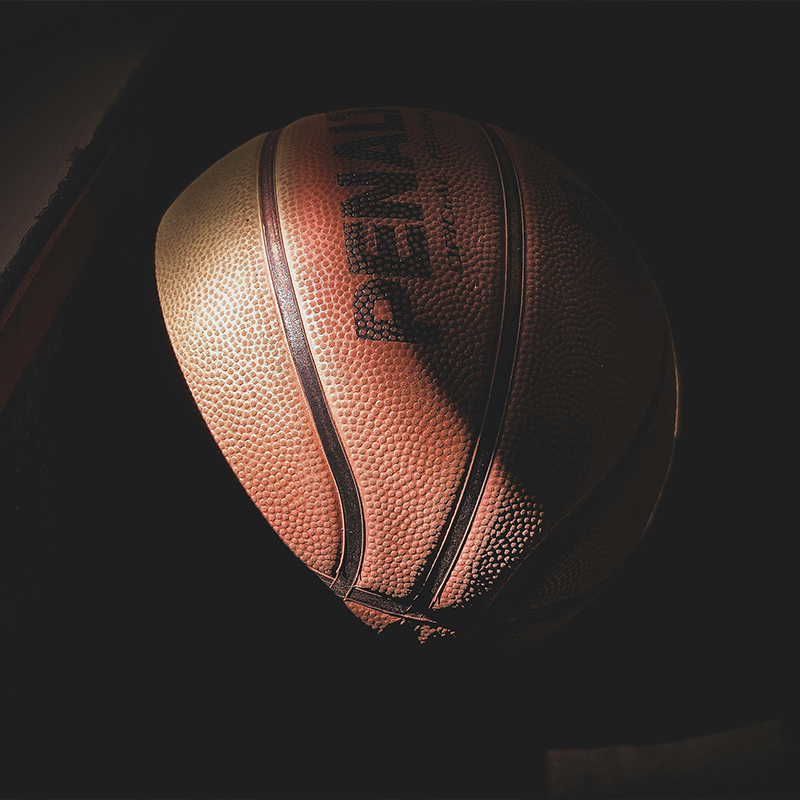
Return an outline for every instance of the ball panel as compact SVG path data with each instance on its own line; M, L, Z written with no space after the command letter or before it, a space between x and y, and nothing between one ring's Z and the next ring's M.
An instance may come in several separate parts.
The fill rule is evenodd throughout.
M399 623L399 618L395 615L386 613L364 605L360 603L346 600L345 604L348 609L365 624L377 632L383 632L388 626Z
M257 188L258 156L263 136L235 150L196 180L169 209L160 226L156 246L156 271L159 295L170 339L193 396L226 459L254 502L292 550L314 569L330 575L337 566L341 542L341 516L334 482L322 453L303 395L297 384L277 313L266 267Z
M502 198L491 153L477 125L438 114L445 123L443 135L414 109L402 112L403 170L396 170L397 151L364 145L373 138L362 132L330 133L340 126L321 115L296 122L283 132L278 149L276 183L284 245L308 339L326 397L359 483L366 527L366 546L359 587L398 598L410 595L438 545L467 470L480 428L494 365L502 308L503 233ZM429 331L407 341L359 336L354 319L354 300L378 275L409 298L420 327ZM343 205L375 189L339 185L340 175L373 174L406 177L406 189L380 200L418 209L418 219L343 216ZM457 266L448 258L446 223L459 235L449 244L468 254ZM412 231L426 244L427 258L411 249ZM380 121L382 114L361 114L357 120ZM381 250L380 234L384 234L382 267L374 263ZM353 237L359 238L359 257L353 256ZM361 266L367 255L374 258L371 266ZM443 192L449 203L443 220ZM362 225L357 237L348 226ZM411 213L390 208L385 213Z
M662 491L671 461L676 411L676 393L674 362L670 346L667 368L668 378L647 434L637 448L623 474L606 490L589 520L582 518L580 535L572 546L560 556L551 560L535 582L529 582L529 597L520 610L539 608L583 594L607 579L625 562L639 543L650 521ZM559 535L568 536L567 532L562 530ZM533 552L529 558L537 560Z
M677 378L671 338L667 338L665 350L663 385L646 417L645 427L638 433L630 449L590 497L561 522L539 552L534 550L520 566L488 610L493 625L533 625L525 621L527 616L565 621L571 617L575 603L593 595L593 589L602 585L619 569L638 544L651 521L671 466L677 415Z
M547 512L551 524L589 493L628 447L651 401L661 366L665 318L662 303L641 260L632 265L624 262L618 250L573 220L562 179L573 181L594 201L594 196L567 169L538 148L510 134L504 134L518 168L525 211L526 250L528 254L528 294L514 395L509 407L508 430L514 434L510 443L533 442L533 447L518 447L502 457L512 472L546 495Z

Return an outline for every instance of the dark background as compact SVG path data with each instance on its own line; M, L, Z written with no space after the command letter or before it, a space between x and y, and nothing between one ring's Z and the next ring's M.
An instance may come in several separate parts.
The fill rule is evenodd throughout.
M15 525L24 530L7 593L4 700L8 741L3 772L19 784L64 796L139 794L197 796L486 797L536 796L542 792L546 748L661 743L792 715L795 618L791 417L796 256L796 164L791 130L797 73L795 6L779 3L297 3L28 4L8 10L3 43L24 83L30 50L8 33L19 25L20 41L115 36L137 24L163 31L147 71L139 115L145 142L144 201L119 212L70 305L46 382L54 406ZM374 641L322 586L276 545L251 548L259 522L205 441L170 374L152 314L151 255L155 226L168 205L203 170L250 137L327 109L389 104L431 107L499 125L539 145L581 176L612 208L647 260L671 315L683 385L683 423L672 474L657 521L629 566L595 606L530 653L482 661L411 655Z

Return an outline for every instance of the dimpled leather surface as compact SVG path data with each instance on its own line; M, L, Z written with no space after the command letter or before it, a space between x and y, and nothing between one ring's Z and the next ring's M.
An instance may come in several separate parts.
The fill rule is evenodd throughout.
M285 257L309 352L335 429L355 478L363 519L363 546L355 585L342 597L353 612L377 630L396 623L413 625L422 641L433 632L458 633L458 626L436 620L437 611L478 607L494 601L491 612L508 620L580 595L610 576L636 546L658 499L671 459L676 413L675 376L665 312L645 266L608 211L574 175L538 148L496 128L502 145L493 145L482 126L453 115L417 109L385 109L312 116L288 125L278 137L269 185L259 185L260 136L216 164L187 189L162 220L156 247L157 284L169 336L190 389L222 452L262 514L293 552L330 584L340 570L345 536L339 492L287 338L265 247L261 202L275 203ZM434 583L471 472L482 469L475 455L484 446L492 451L465 533ZM521 214L521 311L510 319L508 296L509 197L518 191ZM537 566L538 546L561 532L565 522L602 485L602 496L576 537ZM499 341L505 325L517 340L507 387L503 382ZM568 618L574 609L545 625L519 623L507 639L538 638ZM489 397L503 397L497 437L490 436ZM509 153L515 180L499 168L497 146ZM602 481L617 467L619 475L609 487Z

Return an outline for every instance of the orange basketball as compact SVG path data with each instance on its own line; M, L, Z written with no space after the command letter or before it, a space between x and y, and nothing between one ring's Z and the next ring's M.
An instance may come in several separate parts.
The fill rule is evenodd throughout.
M637 250L605 206L576 176L543 151L504 130L446 113L414 108L361 108L311 116L248 142L207 170L174 203L160 224L155 255L158 292L172 347L200 412L234 473L275 533L361 620L378 631L405 625L422 641L445 635L494 646L534 641L564 623L593 599L640 541L659 498L671 462L677 417L677 381L669 323L657 290Z

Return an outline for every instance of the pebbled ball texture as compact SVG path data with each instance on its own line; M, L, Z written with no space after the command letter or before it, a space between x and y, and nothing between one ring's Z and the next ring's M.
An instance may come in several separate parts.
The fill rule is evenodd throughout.
M505 131L428 109L386 108L341 111L313 116L246 143L200 176L169 209L159 228L155 259L159 297L173 349L196 402L226 460L273 530L365 623L378 630L405 626L419 638L468 637L492 646L532 642L564 623L593 598L637 545L657 503L671 462L677 415L677 382L669 327L661 299L637 251L607 209L578 178L541 150Z

